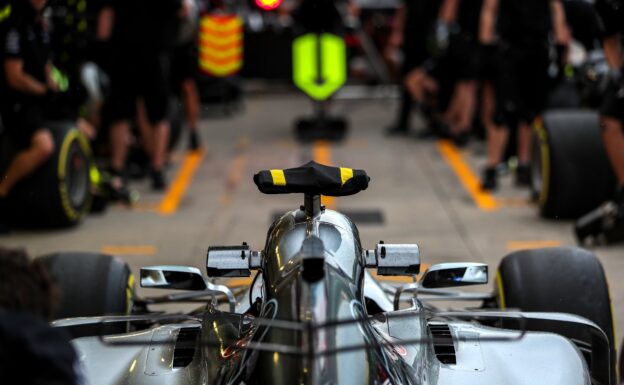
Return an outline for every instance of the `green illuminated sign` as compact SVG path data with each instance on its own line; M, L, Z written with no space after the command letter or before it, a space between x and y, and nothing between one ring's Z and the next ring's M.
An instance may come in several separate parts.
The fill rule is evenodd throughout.
M9 18L11 14L12 10L11 5L7 5L1 9L0 10L0 22L4 21L4 20Z
M341 37L327 33L319 34L310 33L293 40L293 80L295 85L313 99L320 101L328 99L333 94L345 83L347 76L346 49L344 41Z

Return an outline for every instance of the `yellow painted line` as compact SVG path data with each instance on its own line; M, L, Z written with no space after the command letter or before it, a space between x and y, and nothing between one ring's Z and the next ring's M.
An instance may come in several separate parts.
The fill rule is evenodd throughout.
M562 245L562 241L552 240L540 240L538 241L511 241L507 242L506 247L507 251L513 251L529 249L534 249L554 247L558 247Z
M117 246L109 245L107 246L103 246L100 251L105 254L120 255L154 255L159 251L156 247L149 245L127 246Z
M498 209L499 205L495 198L489 193L481 189L479 179L464 160L458 149L448 140L440 140L437 144L438 150L452 169L464 187L471 196L476 205L483 211L493 211Z
M331 147L328 141L319 140L314 142L312 148L312 152L314 161L321 164L325 165L330 166L332 165L331 156ZM322 204L326 206L327 209L336 210L336 198L334 197L322 196Z
M184 161L174 181L169 187L158 208L158 213L165 216L172 215L176 212L180 203L184 196L203 157L203 152L199 151L196 151L186 154Z
M369 271L374 278L378 281L382 282L403 283L411 283L416 282L420 275L426 271L430 266L429 264L422 264L420 269L421 273L415 277L399 276L378 276L375 269L369 269Z

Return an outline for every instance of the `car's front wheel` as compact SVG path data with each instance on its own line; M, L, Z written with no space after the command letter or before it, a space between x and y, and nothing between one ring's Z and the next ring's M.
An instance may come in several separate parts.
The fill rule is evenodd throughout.
M573 314L586 318L599 326L606 335L609 343L610 359L609 369L611 378L615 380L615 352L614 327L610 297L606 278L601 264L597 257L589 251L579 248L550 248L542 249L517 251L506 256L500 263L496 277L496 293L497 303L500 308L519 309L526 312L555 312ZM541 330L560 334L575 342L584 354L593 373L604 370L598 370L596 365L601 365L597 356L591 357L592 336L577 326L557 324L546 321L536 321L529 324L530 330Z
M78 317L89 317L109 315L123 315L130 314L133 304L135 282L134 277L128 265L120 259L109 255L90 253L57 253L40 257L53 279L61 289L61 299L54 318L58 319ZM72 329L72 336L84 335L121 333L127 330L127 323L117 323L108 325L104 328L99 325Z

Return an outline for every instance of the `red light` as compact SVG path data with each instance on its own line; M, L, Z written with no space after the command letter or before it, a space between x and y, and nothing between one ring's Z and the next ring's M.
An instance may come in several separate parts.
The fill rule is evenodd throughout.
M255 0L256 5L262 9L267 11L274 10L280 6L283 0Z

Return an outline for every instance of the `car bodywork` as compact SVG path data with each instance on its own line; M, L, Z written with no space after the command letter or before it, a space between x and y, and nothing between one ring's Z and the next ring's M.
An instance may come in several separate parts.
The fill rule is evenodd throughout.
M306 197L306 207L285 214L270 227L263 252L251 252L246 245L236 248L214 248L208 254L207 269L210 275L246 275L248 269L259 269L253 284L225 311L213 300L194 312L169 318L149 314L130 316L59 320L55 324L60 327L99 322L150 321L150 326L124 334L82 337L73 340L84 368L85 376L91 385L124 384L430 384L494 385L511 384L590 385L597 375L573 341L554 333L530 330L530 320L549 320L557 324L572 324L592 330L599 339L607 339L600 329L590 321L573 315L552 313L526 313L488 309L443 312L431 305L431 299L492 300L492 295L424 288L422 283L393 289L375 279L366 269L375 265L380 273L412 275L421 262L415 245L378 245L376 250L368 251L362 248L357 228L349 218L337 212L320 207L319 197ZM204 293L228 292L227 288L214 286L207 281ZM229 258L227 253L239 255L240 262ZM158 267L150 271L168 271L168 267Z

